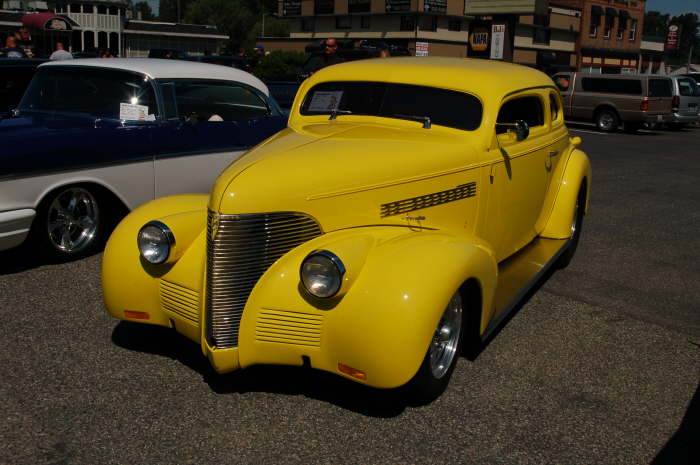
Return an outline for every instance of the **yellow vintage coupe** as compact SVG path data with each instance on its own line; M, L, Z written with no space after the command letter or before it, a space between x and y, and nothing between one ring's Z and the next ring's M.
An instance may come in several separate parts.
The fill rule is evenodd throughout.
M429 400L443 392L461 351L476 350L549 267L565 267L577 247L591 184L590 162L564 124L560 94L548 76L531 68L485 60L408 57L357 61L324 68L303 83L293 105L287 128L235 160L219 177L209 195L179 195L157 199L130 213L113 232L103 259L104 300L109 313L119 319L171 327L199 344L217 372L223 373L257 364L306 365L382 389L407 385L420 399Z

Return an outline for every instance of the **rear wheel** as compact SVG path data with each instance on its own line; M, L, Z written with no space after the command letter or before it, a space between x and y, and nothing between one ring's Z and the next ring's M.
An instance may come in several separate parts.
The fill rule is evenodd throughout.
M459 289L451 298L441 317L422 363L414 378L410 381L409 386L413 400L420 404L426 404L438 397L446 388L457 361L462 341L463 300Z
M106 213L103 211L104 199L96 192L80 186L68 186L55 191L46 198L38 209L32 231L35 241L50 258L63 261L84 257L97 251L104 242Z
M560 256L557 261L557 268L562 269L569 265L575 254L580 238L583 222L584 211L585 207L586 191L585 185L583 185L579 192L575 206L571 229L571 236L566 249Z
M595 122L596 126L599 130L604 132L608 132L616 130L619 125L619 119L616 112L611 109L604 108L600 110L596 113Z

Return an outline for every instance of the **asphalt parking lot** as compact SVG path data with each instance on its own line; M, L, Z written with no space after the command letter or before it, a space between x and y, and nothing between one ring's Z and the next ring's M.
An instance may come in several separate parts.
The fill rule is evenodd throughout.
M0 464L207 464L262 463L381 464L385 463L584 464L700 464L700 208L700 127L679 132L643 131L637 134L599 134L586 125L572 125L572 133L582 137L594 169L591 203L579 249L570 267L551 275L474 361L460 360L446 393L430 405L414 408L393 392L374 391L325 373L286 367L260 367L225 376L214 375L197 346L164 329L119 323L107 316L101 302L100 255L68 264L43 264L16 251L0 254L0 398Z

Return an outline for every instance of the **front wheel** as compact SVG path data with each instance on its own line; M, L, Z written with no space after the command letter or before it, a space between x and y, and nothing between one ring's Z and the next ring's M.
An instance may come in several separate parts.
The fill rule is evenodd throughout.
M58 189L44 200L38 210L32 232L35 239L46 254L51 258L59 260L69 260L84 257L98 250L103 241L105 230L104 215L102 207L101 197L96 193L80 186L72 186Z
M427 404L439 396L446 388L457 361L462 341L463 300L459 289L451 298L441 317L420 368L408 385L412 399L419 404Z

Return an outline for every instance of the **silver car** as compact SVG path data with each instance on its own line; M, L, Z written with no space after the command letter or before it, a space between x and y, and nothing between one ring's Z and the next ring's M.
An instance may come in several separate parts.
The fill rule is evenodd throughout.
M664 116L664 123L671 129L678 130L687 124L700 121L700 85L692 78L685 76L670 76L673 83L673 89L672 112Z

